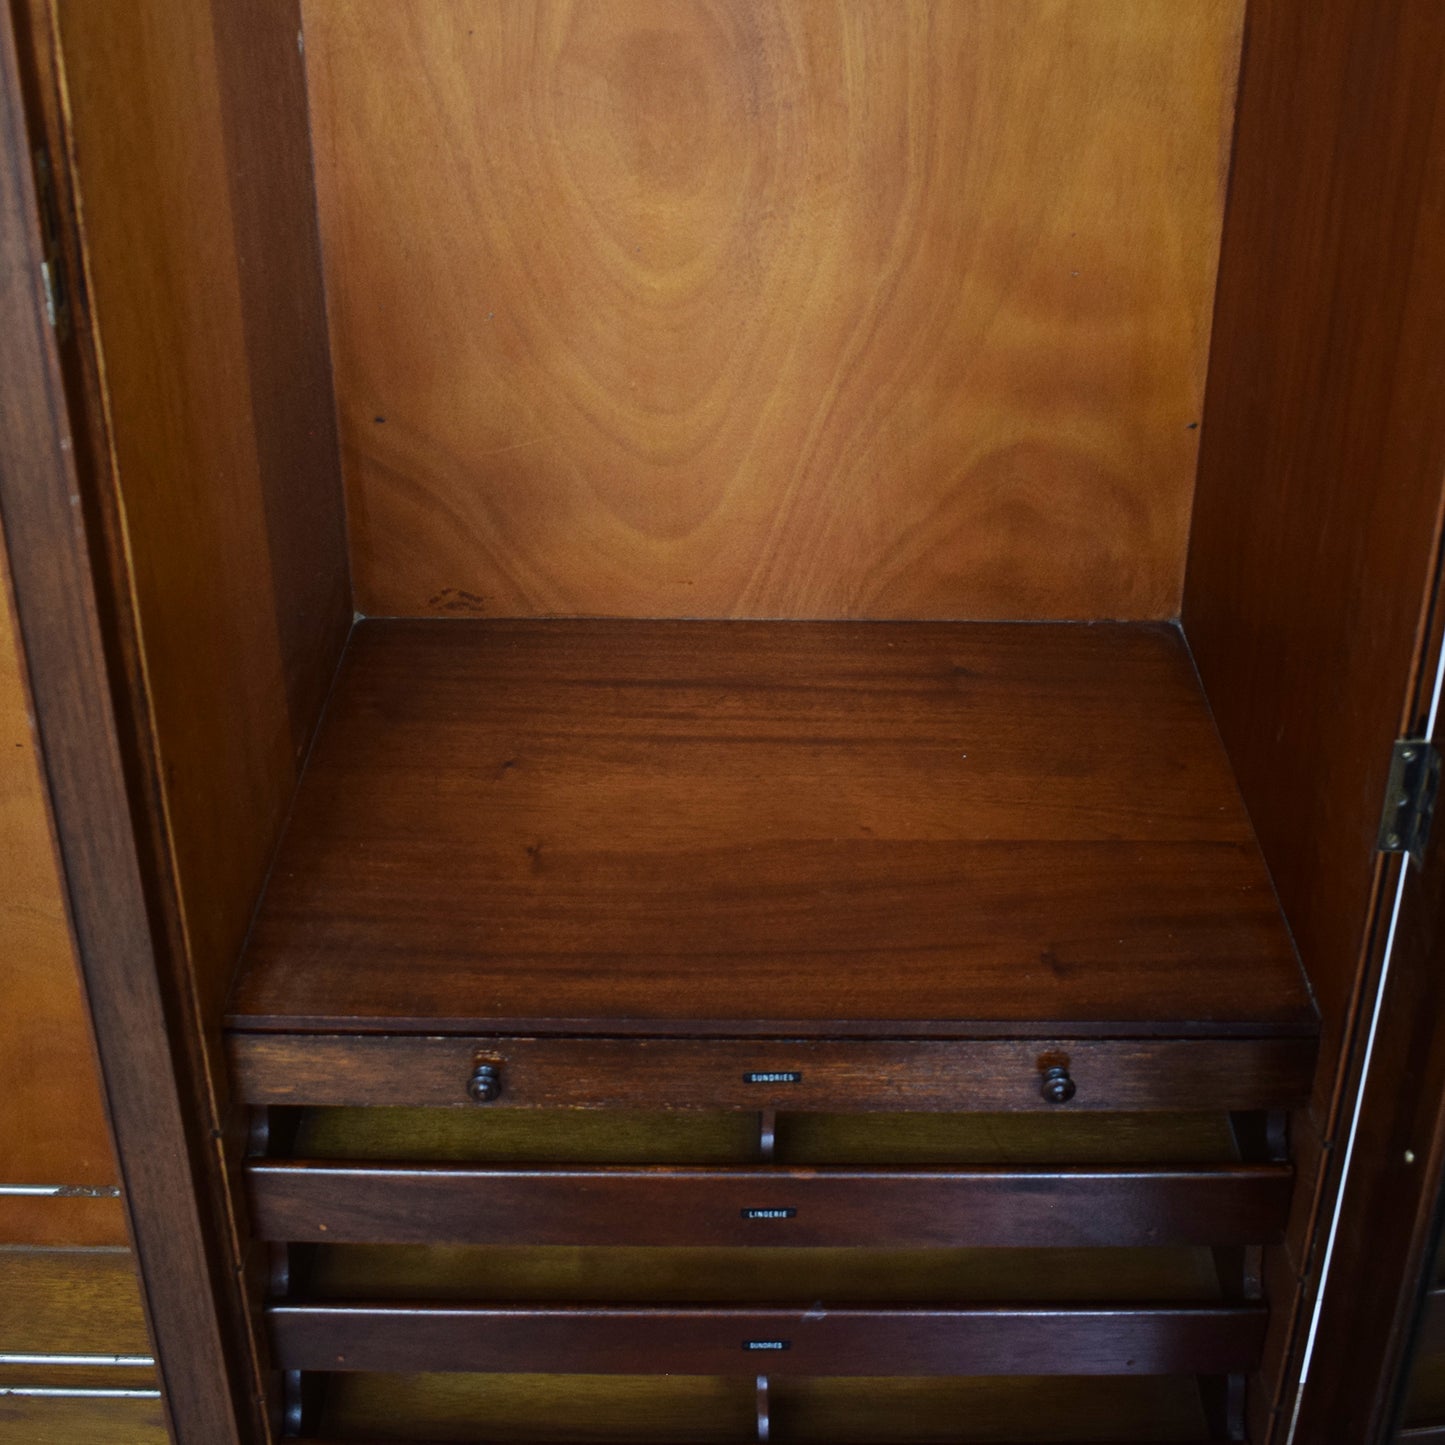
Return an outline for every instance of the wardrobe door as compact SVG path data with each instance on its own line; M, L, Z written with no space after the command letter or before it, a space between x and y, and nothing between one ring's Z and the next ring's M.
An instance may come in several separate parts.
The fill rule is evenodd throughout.
M0 550L0 925L0 1135L0 1442L147 1445L167 1439L133 1255L130 1250L87 1015L65 913L29 712L23 664L10 607L8 563Z

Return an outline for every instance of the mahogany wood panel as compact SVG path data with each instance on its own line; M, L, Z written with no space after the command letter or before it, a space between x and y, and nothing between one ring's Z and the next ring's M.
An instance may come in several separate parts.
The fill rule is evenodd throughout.
M345 1304L272 1304L267 1309L277 1358L285 1368L338 1371L369 1370L500 1371L781 1375L1106 1374L1222 1373L1249 1367L1257 1358L1266 1312L1259 1306L1148 1309L988 1308L967 1310L515 1308Z
M944 1173L924 1170L621 1168L514 1170L251 1161L247 1167L253 1231L261 1239L325 1243L816 1246L877 1245L989 1247L1261 1243L1279 1236L1288 1206L1291 1180L1289 1169L1271 1166L1183 1170L975 1170Z
M1314 1010L1180 635L1166 626L566 621L371 621L356 629L259 913L229 1012L232 1027L653 1033L1310 1032Z
M119 7L100 0L56 6L72 132L71 158L81 217L111 459L138 626L142 676L201 1019L212 1029L351 616L337 448L326 347L296 0L153 1Z
M117 1171L102 1102L93 1045L68 927L11 604L8 563L0 540L0 878L0 996L8 1001L0 1016L0 1185L58 1185L102 1191L117 1184ZM42 1199L0 1196L0 1244L124 1244L126 1227L118 1197Z
M1284 1108L1307 1097L1315 1051L1309 1039L1069 1040L876 1041L481 1038L367 1035L232 1034L229 1043L235 1086L241 1099L260 1105L438 1105L469 1109L609 1107L860 1110L1110 1111ZM1044 1066L1065 1059L1078 1092L1065 1104L1052 1104L1040 1092ZM466 1090L479 1056L500 1068L501 1093L492 1103L475 1104Z
M1187 636L1333 1041L1340 1039L1352 1001L1377 871L1375 844L1393 738L1403 729L1434 557L1445 461L1445 346L1445 171L1440 130L1445 11L1429 0L1382 5L1366 0L1303 7L1290 0L1251 3L1183 617Z
M9 9L0 12L0 333L5 339L5 385L0 388L0 500L19 624L76 950L82 967L136 1250L142 1269L169 1414L181 1438L211 1445L240 1445L242 1420L253 1408L243 1340L232 1311L234 1279L208 1188L206 1150L214 1145L185 1031L186 996L166 947L168 930L157 913L146 826L147 796L139 784L111 685L123 674L113 644L115 612L126 604L107 587L103 533L85 431L71 427L75 346L62 347L46 319L28 120Z
M1243 0L827 0L823 3L634 0L385 5L306 0L304 12L320 206L359 607L373 615L1164 618L1177 613L1196 451Z

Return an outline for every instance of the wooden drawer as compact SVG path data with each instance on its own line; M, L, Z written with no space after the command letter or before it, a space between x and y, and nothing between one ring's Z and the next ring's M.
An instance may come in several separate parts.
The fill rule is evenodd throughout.
M847 1376L856 1375L1061 1374L1065 1375L1220 1374L1249 1369L1257 1365L1267 1314L1261 1305L1150 1308L782 1309L434 1306L364 1303L274 1303L268 1310L275 1357L280 1368L322 1371L463 1371Z
M239 1033L229 1036L230 1055L239 1095L254 1105L428 1105L477 1107L469 1088L480 1067L490 1067L496 1091L482 1107L687 1108L808 1111L1241 1110L1289 1108L1306 1102L1316 1047L1311 1038L1232 1039L875 1041L619 1039ZM1046 1075L1056 1068L1067 1072L1068 1099L1055 1103L1045 1096Z
M253 1232L261 1239L286 1242L535 1245L1050 1247L1264 1244L1278 1239L1288 1208L1292 1174L1287 1166L1226 1166L1190 1169L966 1169L609 1168L521 1169L253 1160L246 1166Z

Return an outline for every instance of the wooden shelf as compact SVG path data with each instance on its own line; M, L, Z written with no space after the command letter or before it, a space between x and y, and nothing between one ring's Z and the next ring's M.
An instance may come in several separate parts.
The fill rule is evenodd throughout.
M1159 625L852 623L366 621L356 627L252 932L228 1016L233 1029L819 1036L1275 1035L1313 1032L1315 1012L1189 657L1176 629Z

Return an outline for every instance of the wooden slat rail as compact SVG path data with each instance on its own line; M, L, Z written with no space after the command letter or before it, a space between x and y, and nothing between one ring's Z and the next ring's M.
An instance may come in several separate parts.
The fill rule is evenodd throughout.
M1242 1111L1296 1107L1308 1098L1316 1046L1311 1038L850 1040L632 1039L402 1035L239 1033L228 1039L233 1076L243 1101L256 1105L371 1106L682 1108L817 1111ZM493 1065L498 1089L492 1101L477 1105L467 1091L479 1061ZM1064 1103L1051 1103L1043 1096L1045 1073L1065 1066L1076 1091Z
M321 1243L820 1246L860 1244L924 1247L1055 1247L1262 1244L1279 1238L1290 1198L1291 1170L1286 1166L1224 1166L1170 1169L866 1169L604 1167L532 1169L253 1160L247 1166L253 1232L265 1240Z
M1224 1374L1257 1366L1267 1314L1262 1306L1124 1309L1117 1308L829 1309L749 1309L447 1306L359 1303L278 1303L267 1307L275 1357L280 1368L313 1371L612 1373L670 1373L704 1375L918 1376L971 1374L1090 1375Z

